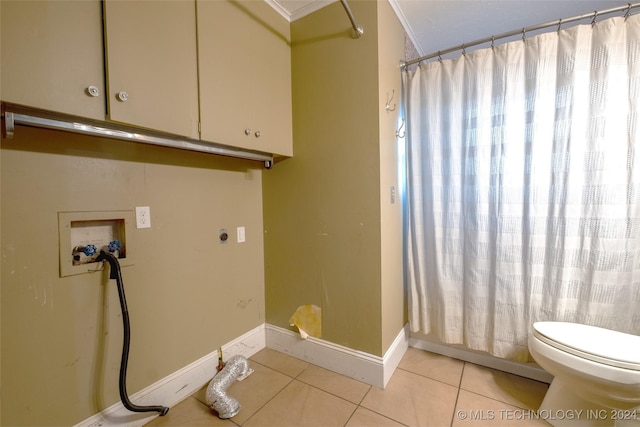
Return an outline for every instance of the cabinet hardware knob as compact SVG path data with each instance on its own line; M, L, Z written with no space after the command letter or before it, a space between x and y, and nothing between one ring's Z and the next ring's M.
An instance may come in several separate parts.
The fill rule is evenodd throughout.
M93 85L86 88L86 92L89 96L93 97L97 97L101 94L100 93L99 89L95 86L94 87Z
M122 102L126 102L128 99L128 95L126 92L122 91L120 91L116 96L118 100Z
M251 129L247 128L244 132L247 136L252 134L252 133Z
M261 132L260 131L256 131L255 133L255 137L258 138L261 136Z

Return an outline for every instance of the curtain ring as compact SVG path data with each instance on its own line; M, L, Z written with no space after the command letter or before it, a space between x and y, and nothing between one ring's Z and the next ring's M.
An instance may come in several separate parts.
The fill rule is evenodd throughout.
M628 5L628 7L624 15L624 20L626 21L629 16L630 16L631 10L631 6L632 6L630 2Z
M526 28L522 28L522 41L525 42L526 40Z
M464 43L462 46L462 52L463 56L466 56L466 49Z
M442 62L441 52L439 50L438 52L438 56L437 54L439 62Z
M596 24L596 20L598 15L598 11L594 11L593 19L591 23L592 26Z
M495 36L492 35L491 38L491 49L494 49L495 47Z
M559 19L558 24L557 32L559 33L561 29L562 19Z

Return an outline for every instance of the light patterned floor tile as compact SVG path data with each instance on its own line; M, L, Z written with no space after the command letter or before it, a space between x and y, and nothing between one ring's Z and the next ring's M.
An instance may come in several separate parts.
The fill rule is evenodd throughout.
M463 372L460 388L466 390L525 409L538 409L548 388L548 384L529 379L508 373L484 367L470 363L466 363Z
M406 425L415 426L450 426L458 390L454 387L435 380L399 369L394 374L385 389L372 387L361 404L364 407L384 415Z
M309 363L269 348L265 348L249 358L252 360L263 365L289 376L290 377L295 378L310 365Z
M397 422L372 411L359 406L348 422L345 427L401 427L404 425Z
M233 383L226 392L241 403L240 413L229 420L221 420L206 404L206 386L191 397L172 408L166 416L154 419L147 426L240 426L245 427L318 426L379 427L416 426L453 427L476 426L497 426L549 427L544 420L536 419L536 412L548 388L547 384L420 350L409 348L385 389L376 388L271 349L263 349L248 360L255 372L242 381Z
M409 347L398 367L402 369L458 387L461 379L464 362L459 360L418 349Z
M514 426L521 427L548 427L550 424L539 418L536 411L528 409L523 409L464 390L460 390L459 396L454 415L452 427L477 426L506 427Z
M219 418L205 405L193 397L189 397L177 405L171 408L165 416L158 417L145 425L151 427L171 427L218 426L235 426L235 424L229 420L223 420Z
M263 427L267 426L282 427L316 426L320 427L341 426L345 425L355 410L357 406L351 403L304 383L294 380L283 390L247 421L242 425L247 427L256 426Z
M347 400L356 404L360 403L371 386L362 382L358 381L314 365L311 365L300 374L296 379Z
M227 390L227 394L237 400L241 406L240 412L231 419L236 423L241 425L254 414L287 385L293 379L285 375L272 369L250 360L248 365L255 371L242 381L235 381ZM206 393L207 385L197 392L194 397L206 405Z

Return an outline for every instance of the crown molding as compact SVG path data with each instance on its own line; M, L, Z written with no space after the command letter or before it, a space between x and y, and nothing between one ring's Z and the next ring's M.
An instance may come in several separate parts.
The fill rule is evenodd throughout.
M282 16L290 22L292 22L327 6L338 0L312 0L308 1L294 0L263 0L268 4Z

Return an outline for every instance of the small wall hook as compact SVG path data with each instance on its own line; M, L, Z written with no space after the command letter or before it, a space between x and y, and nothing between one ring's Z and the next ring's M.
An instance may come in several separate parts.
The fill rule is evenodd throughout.
M396 137L399 138L404 138L406 134L406 130L403 131L403 129L405 125L405 120L403 117L402 120L400 127L396 130ZM401 133L402 131L402 135Z
M389 98L387 93L387 99L386 103L385 108L387 112L391 112L396 110L396 104L394 103L392 108L390 104L390 103L393 99L395 95L395 91L393 88L391 97Z

